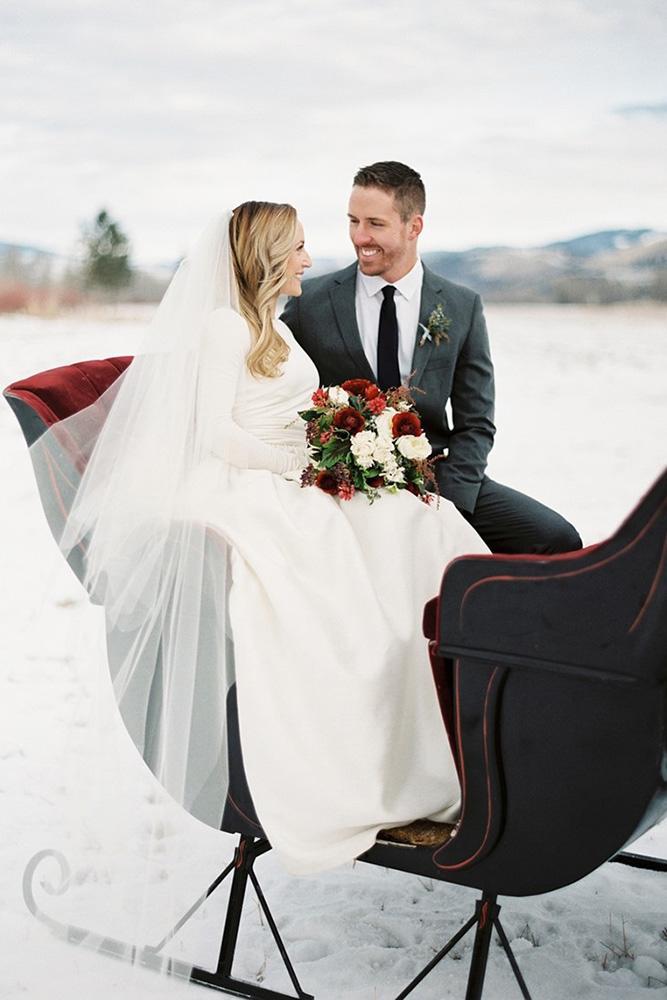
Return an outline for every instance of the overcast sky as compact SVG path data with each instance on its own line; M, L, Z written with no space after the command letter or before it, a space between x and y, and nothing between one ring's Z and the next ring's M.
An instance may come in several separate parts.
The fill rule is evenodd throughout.
M6 0L0 7L0 138L0 238L68 252L82 223L104 204L123 223L140 261L155 262L178 257L214 212L249 198L291 201L301 213L310 250L316 255L347 254L346 208L351 178L358 166L381 159L400 159L420 171L426 184L428 203L423 249L457 248L490 243L532 244L603 228L652 226L666 230L665 163L667 155L666 4L661 0L186 0Z

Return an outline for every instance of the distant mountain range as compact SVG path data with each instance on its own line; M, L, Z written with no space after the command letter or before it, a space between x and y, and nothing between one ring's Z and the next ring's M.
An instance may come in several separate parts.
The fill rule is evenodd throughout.
M667 299L667 233L645 228L604 230L534 247L485 246L459 251L434 251L422 253L424 262L436 272L454 281L474 288L488 301L541 302L582 302L601 303L641 298ZM75 269L75 263L69 258L35 247L0 242L0 277L6 281L12 274L31 281L60 280ZM175 263L138 267L138 286L152 298L161 295L176 265ZM321 258L315 261L310 276L337 269L351 261L343 258Z
M597 232L532 248L481 247L459 252L435 252L423 254L424 262L439 274L476 289L489 301L541 301L602 303L637 298L667 299L667 234L648 229L618 229Z

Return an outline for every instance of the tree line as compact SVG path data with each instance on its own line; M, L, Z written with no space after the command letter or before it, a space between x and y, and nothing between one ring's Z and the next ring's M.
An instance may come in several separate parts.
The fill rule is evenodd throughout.
M10 244L0 245L0 313L15 312L31 312L39 314L54 314L65 308L72 308L92 302L116 302L122 300L144 302L158 302L167 286L168 274L163 278L136 267L133 261L131 241L120 222L104 207L99 209L91 219L80 226L77 253L70 258L63 258L37 249Z

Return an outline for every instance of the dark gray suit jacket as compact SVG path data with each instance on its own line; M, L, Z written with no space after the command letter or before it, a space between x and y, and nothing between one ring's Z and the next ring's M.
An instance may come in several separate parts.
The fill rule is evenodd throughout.
M436 455L447 449L448 457L436 464L441 494L467 512L474 509L495 432L493 420L494 398L493 370L481 300L477 294L465 287L446 280L425 267L420 308L420 322L426 324L433 310L439 303L451 321L447 339L437 345L431 340L420 346L421 328L416 331L411 384L424 429ZM281 317L316 365L323 385L338 384L346 379L361 377L376 381L363 349L356 320L355 297L357 267L355 263L343 270L306 281L301 296L291 298ZM445 405L450 400L454 425L449 423Z

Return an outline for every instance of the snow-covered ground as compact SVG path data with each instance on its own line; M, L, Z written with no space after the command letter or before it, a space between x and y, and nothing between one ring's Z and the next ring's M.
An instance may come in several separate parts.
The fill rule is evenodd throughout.
M126 835L141 837L143 812L154 795L119 733L116 754L127 752L126 788L108 787L93 729L96 702L84 667L86 642L80 629L88 612L79 587L59 558L42 517L25 446L9 407L0 408L0 546L3 568L0 591L0 999L63 1000L74 992L84 998L196 997L196 987L162 978L55 939L26 913L21 894L21 875L30 856L42 847L67 847L73 836L66 792L71 776L93 775L90 809L114 811L116 801L136 798L136 824ZM536 496L570 517L588 544L609 534L663 469L667 434L667 310L663 307L492 306L487 309L498 382L497 436L489 471L492 476ZM470 915L475 894L470 890L358 864L314 878L289 878L270 853L256 867L305 989L321 1000L390 1000ZM502 900L504 924L536 1000L619 998L634 1000L645 995L667 998L667 877L608 864L576 885L542 897ZM18 317L0 319L0 381L3 386L36 371L84 358L133 353L143 324L137 310L113 318L75 317L46 320ZM233 839L210 831L175 809L165 832L165 868L178 869L184 899L198 895L231 855ZM236 973L290 993L289 984L254 900L245 914ZM463 998L472 941L471 935L414 992L415 999ZM115 934L113 904L104 884L83 883L69 894L68 919ZM493 947L487 982L488 1000L513 1000L519 992L499 948ZM667 857L667 822L634 845L646 853ZM207 905L206 924L213 950L225 893ZM61 901L44 893L45 910L64 913Z

